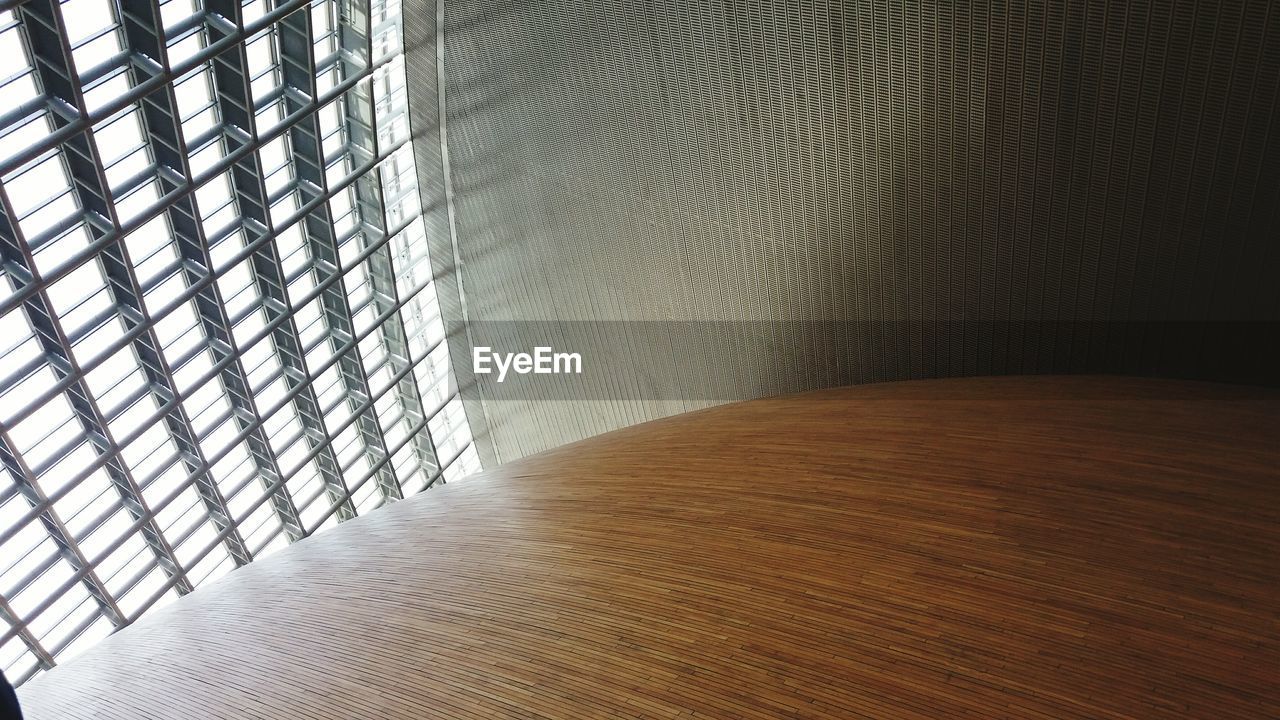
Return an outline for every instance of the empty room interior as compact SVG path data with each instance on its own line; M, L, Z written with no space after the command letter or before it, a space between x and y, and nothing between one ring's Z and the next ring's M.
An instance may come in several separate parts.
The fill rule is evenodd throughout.
M468 718L1240 719L1280 718L1280 6L1268 0L847 0L0 0L0 720Z

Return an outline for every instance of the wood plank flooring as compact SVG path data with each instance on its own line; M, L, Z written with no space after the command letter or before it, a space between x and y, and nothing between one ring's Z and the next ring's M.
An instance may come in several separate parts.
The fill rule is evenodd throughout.
M30 718L846 718L1277 718L1280 703L1280 393L1252 388L1119 378L1033 377L931 381L865 386L726 406L625 429L510 464L367 515L235 572L117 634L86 654L24 686L19 693Z

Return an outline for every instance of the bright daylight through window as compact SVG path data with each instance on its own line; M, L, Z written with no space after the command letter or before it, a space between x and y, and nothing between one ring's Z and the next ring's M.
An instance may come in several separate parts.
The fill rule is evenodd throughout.
M168 601L294 540L480 467L450 368L427 252L409 131L398 2L373 0L6 0L0 19L0 455L0 669L19 684Z

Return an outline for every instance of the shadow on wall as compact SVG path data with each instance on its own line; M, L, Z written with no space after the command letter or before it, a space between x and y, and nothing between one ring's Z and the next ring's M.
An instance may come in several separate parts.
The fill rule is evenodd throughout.
M1280 60L1280 16L1264 3L1014 3L999 13L979 3L778 2L746 8L723 3L673 2L647 4L450 0L446 8L448 124L460 246L471 316L482 344L531 347L545 340L586 343L574 349L608 366L619 393L614 407L549 415L545 399L600 400L571 377L540 391L481 383L497 443L508 442L507 458L652 417L717 401L850 383L953 375L1102 371L1276 383L1280 259L1275 205L1280 193L1280 133L1272 133ZM626 323L716 322L699 340L627 328ZM554 331L507 321L588 322Z

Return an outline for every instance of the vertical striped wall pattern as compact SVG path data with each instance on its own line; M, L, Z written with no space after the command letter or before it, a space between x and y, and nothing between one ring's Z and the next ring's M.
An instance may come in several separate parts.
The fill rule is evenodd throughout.
M458 249L470 320L764 321L769 329L730 349L687 345L657 349L656 360L619 367L620 384L704 367L745 382L743 397L838 384L952 375L1106 371L1275 383L1274 324L1279 312L1280 137L1274 132L1280 65L1280 8L1269 2L693 2L584 2L580 0L447 0L444 10L446 119ZM480 385L496 457L505 460L708 401L576 398L568 377L553 404L522 396L514 386ZM436 55L409 50L408 73L413 93L436 95ZM796 320L860 320L857 331L824 336ZM776 372L779 349L812 359L812 372ZM575 348L607 357L616 347ZM435 138L418 138L419 157Z
M418 0L402 16L406 72L412 79L406 84L412 118L413 146L430 262L441 316L445 321L447 346L452 359L469 357L470 345L465 331L467 317L464 309L459 269L455 263L455 235L451 221L445 133L441 119L443 99L438 86L443 67L438 59L443 49L438 41L443 29L436 21L444 6L436 0ZM456 382L479 459L488 465L497 461L486 423L486 414L468 362L452 362Z

